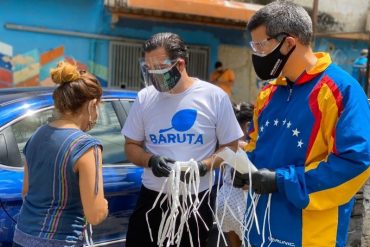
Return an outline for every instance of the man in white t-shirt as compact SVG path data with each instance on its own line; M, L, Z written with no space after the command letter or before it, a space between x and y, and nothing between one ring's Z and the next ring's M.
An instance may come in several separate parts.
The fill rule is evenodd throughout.
M209 191L209 179L211 166L216 167L222 162L219 158L215 160L211 157L217 150L227 147L237 150L238 140L244 135L235 117L228 95L219 88L209 83L188 76L186 69L188 54L187 47L178 35L171 33L157 33L144 43L145 56L141 64L143 74L147 87L140 91L136 100L132 106L122 132L126 138L125 151L129 160L135 164L144 168L142 179L143 184L136 207L130 219L126 247L144 247L156 246L159 226L166 203L162 203L162 209L159 205L148 214L149 226L146 221L146 213L152 208L166 177L170 174L172 164L176 161L188 161L192 158L198 162L200 181L199 198ZM201 219L193 217L188 220L192 240L189 239L189 233L184 230L180 246L191 246L189 241L193 241L194 246L206 246L209 233L202 221L211 229L213 220L213 216L207 198L198 209ZM154 242L152 242L149 233L150 226ZM215 201L211 197L211 205Z

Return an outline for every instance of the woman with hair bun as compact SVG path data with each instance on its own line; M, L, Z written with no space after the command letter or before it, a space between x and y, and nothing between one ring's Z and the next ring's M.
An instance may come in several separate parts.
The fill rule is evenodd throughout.
M108 203L104 196L102 172L102 146L100 142L85 132L93 128L98 117L98 108L102 94L102 89L96 77L85 71L78 70L76 66L62 61L56 68L51 70L51 78L58 86L53 93L54 104L57 115L55 120L38 128L28 141L23 151L26 158L26 163L24 167L23 201L14 236L13 246L25 246L29 247L50 246L54 247L65 246L83 246L85 238L88 243L88 225L95 225L100 223L108 216Z

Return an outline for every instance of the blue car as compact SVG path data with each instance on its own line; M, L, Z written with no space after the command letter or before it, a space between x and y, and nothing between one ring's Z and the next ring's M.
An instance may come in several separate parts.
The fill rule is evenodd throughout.
M22 191L24 157L22 151L27 141L35 130L52 119L54 115L54 111L52 95L53 88L13 88L13 89L0 89L0 247L11 246L14 231L17 219L22 204L21 189ZM93 238L95 246L120 245L125 241L129 217L134 208L141 185L141 175L143 170L127 161L124 151L124 144L125 140L121 133L121 129L126 119L130 107L137 95L136 92L106 89L103 93L98 122L95 128L88 132L102 142L104 148L103 155L103 171L105 195L109 203L109 215L103 223L93 228Z

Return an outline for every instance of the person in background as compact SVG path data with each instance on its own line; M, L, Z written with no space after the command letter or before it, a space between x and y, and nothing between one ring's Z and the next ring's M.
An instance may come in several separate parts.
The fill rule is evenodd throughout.
M217 219L221 222L222 220L222 231L227 233L228 242L230 247L240 247L242 243L243 233L240 224L243 220L246 208L245 197L245 193L242 188L233 188L233 183L234 171L231 166L225 164L223 167L223 176L224 174L223 183L217 195ZM248 129L253 117L253 104L242 103L233 105L234 112L240 126L244 133L244 135L239 142L239 147L243 148L247 144L246 137ZM229 206L225 208L225 203Z
M233 71L233 70L227 68L225 69L224 70L222 62L218 61L215 64L215 69L211 74L210 78L210 82L221 88L227 93L229 97L231 97L235 79L235 75Z
M356 58L353 64L352 76L358 81L363 89L365 89L366 79L366 72L368 57L368 49L362 49L360 53L360 57Z
M314 53L310 46L312 39L312 20L304 8L290 1L274 1L258 10L249 20L247 28L251 35L252 60L255 72L262 80L272 80L259 94L256 102L250 134L250 141L246 147L247 155L258 171L251 174L251 185L254 193L260 194L255 210L261 233L259 234L255 223L246 230L245 237L251 246L328 246L345 247L349 223L355 195L370 176L370 111L367 98L359 84L352 76L331 62L329 54L320 52ZM247 173L244 178L250 178Z
M253 104L243 102L239 104L233 104L233 108L237 119L240 126L244 134L243 139L242 137L239 141L239 147L243 149L244 151L245 146L246 146L249 139L248 132L249 131L253 116L254 106Z
M188 76L186 68L188 64L188 48L180 37L173 33L157 33L144 43L145 56L141 63L141 67L147 87L141 90L132 106L122 131L126 139L125 146L125 151L129 160L135 164L144 168L142 179L143 185L134 211L130 218L126 243L127 247L153 247L157 245L159 227L163 214L166 210L167 200L163 202L162 207L158 204L152 209L164 183L171 171L171 167L175 161L188 161L193 158L198 164L200 179L198 199L206 196L197 210L200 215L194 215L187 220L190 230L184 229L179 243L181 247L197 246L206 247L209 233L213 223L212 207L214 203L212 195L208 198L210 190L210 168L219 166L222 160L212 158L218 145L220 149L226 147L237 150L238 140L243 134L234 115L230 99L221 89L207 82ZM151 229L153 240L151 238L149 229ZM164 193L169 192L164 188Z
M96 225L100 223L108 216L108 204L104 196L102 170L102 146L100 142L85 132L91 130L94 126L98 117L98 108L102 94L102 89L96 77L85 71L79 71L76 66L61 61L57 68L51 70L51 78L58 86L53 93L54 105L58 115L55 120L38 128L25 145L23 152L26 158L26 163L24 167L23 202L16 227L13 246L35 247L46 246L58 247L71 246L83 246L84 238L91 237L84 234L87 224Z

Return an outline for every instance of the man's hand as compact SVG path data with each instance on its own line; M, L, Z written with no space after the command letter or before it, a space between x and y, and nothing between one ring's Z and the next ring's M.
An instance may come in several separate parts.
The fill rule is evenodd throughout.
M256 172L252 173L252 187L256 194L266 194L276 192L278 191L276 180L276 173L267 169L261 169Z
M201 177L205 176L208 171L207 165L203 162L202 161L198 161L197 163L200 177ZM190 179L190 173L185 173L185 171L181 171L180 178L181 181L185 183L188 183Z
M148 162L148 167L150 167L151 168L154 175L158 177L168 177L170 173L171 169L167 164L170 163L175 163L175 161L171 159L164 156L154 155L152 156L151 156Z
M208 171L208 168L206 164L202 161L198 161L197 163L198 165L199 173L200 177L201 177L205 176Z
M233 169L231 169L231 178L234 178L233 182L233 186L237 188L242 188L246 185L249 185L249 174L247 173L243 174ZM235 172L235 177L234 175Z
M271 193L279 191L278 190L276 182L276 173L267 169L262 169L252 173L251 178L252 176L252 188L256 194L266 194ZM237 188L243 188L245 184L246 185L249 185L249 175L248 173L242 174L237 171L235 171L235 176L233 182L233 186ZM234 174L234 169L232 169L231 171L231 175L233 178Z

